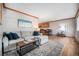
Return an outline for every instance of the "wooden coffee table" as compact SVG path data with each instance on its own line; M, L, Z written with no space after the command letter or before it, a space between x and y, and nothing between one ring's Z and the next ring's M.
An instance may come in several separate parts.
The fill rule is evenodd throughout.
M36 41L34 40L30 40L32 41L21 41L16 43L16 47L17 53L21 56L34 49L35 47L36 49Z

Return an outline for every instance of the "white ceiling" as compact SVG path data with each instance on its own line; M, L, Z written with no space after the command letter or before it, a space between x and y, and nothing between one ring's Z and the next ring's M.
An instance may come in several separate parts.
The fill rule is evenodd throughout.
M71 3L12 3L10 4L6 4L6 6L7 6L14 9L27 13L32 14L34 16L35 16L39 17L38 21L41 22L53 21L62 19L67 18L74 17L78 8L77 4Z

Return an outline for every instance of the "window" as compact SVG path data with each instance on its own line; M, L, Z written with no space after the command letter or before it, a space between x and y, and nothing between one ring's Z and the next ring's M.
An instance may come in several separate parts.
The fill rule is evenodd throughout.
M79 31L79 15L76 22L77 23L76 28L77 26L76 30Z
M21 27L32 27L32 22L30 21L25 20L21 19L18 19L18 25Z
M60 29L61 31L65 31L65 24L60 24Z

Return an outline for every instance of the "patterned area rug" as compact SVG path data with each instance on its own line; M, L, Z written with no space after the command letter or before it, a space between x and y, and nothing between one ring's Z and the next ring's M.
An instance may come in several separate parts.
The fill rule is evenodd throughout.
M40 46L40 47L33 50L25 54L24 56L59 56L63 47L63 44L59 41L52 41L50 40L49 42ZM18 56L18 52L17 54L16 50L13 50L5 54L5 56Z

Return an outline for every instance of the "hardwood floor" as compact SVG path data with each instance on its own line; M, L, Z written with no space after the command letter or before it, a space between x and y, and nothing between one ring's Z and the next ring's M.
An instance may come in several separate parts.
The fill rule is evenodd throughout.
M78 56L79 54L79 43L76 42L75 38L65 37L52 36L49 36L49 39L55 41L53 40L61 41L64 45L63 50L62 48L61 55L64 56Z

